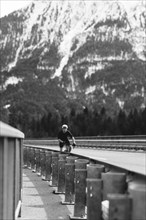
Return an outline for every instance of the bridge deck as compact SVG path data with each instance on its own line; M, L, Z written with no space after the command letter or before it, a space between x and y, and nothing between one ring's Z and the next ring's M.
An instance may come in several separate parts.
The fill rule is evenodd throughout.
M75 154L87 157L113 165L127 170L141 174L146 175L146 153L144 152L134 152L126 151L128 152L121 151L117 151L101 150L85 148L76 148L72 150L72 153ZM51 148L49 145L48 149L59 150L59 147L52 146Z
M55 188L54 187L50 187L46 181L42 181L40 177L35 173L28 169L24 169L23 176L23 189L22 212L22 216L17 220L54 220L61 219L68 220L70 215L72 215L74 207L73 205L62 205L61 203L64 199L64 195L55 195L52 193ZM92 149L83 149L78 148L74 149L71 153L87 157L110 164L132 171L146 175L146 171L145 167L146 163L146 154L144 153L126 152L112 151ZM43 146L44 148L48 148L54 150L59 150L59 147L53 147Z
M64 199L64 195L56 195L52 194L54 187L50 187L48 186L48 182L44 181L41 180L41 177L38 177L36 173L32 173L32 171L27 169L24 169L23 176L23 190L22 207L22 211L21 216L16 220L55 220L60 219L67 220L70 218L67 216L73 213L73 206L71 205L69 206L63 205L62 206L60 202Z

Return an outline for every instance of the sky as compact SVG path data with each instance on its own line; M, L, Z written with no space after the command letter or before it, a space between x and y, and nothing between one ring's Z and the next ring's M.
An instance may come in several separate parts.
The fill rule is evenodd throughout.
M10 13L14 11L24 7L28 5L31 1L32 3L32 0L0 0L0 17L2 17L9 14ZM127 7L128 7L128 8L132 6L137 2L139 2L139 0L118 0L121 2Z
M10 13L14 11L24 7L28 5L31 1L32 0L0 0L0 7L1 5L0 10L0 17L2 17L9 14Z

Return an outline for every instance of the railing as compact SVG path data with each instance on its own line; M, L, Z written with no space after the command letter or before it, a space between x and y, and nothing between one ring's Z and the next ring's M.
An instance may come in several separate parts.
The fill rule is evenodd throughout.
M0 219L6 220L11 219L11 220L15 219L19 216L21 215L21 205L22 195L21 197L22 191L21 193L22 187L22 162L23 156L22 149L23 151L22 144L22 139L24 138L24 134L18 130L2 122L0 122Z
M135 137L134 137L130 139L124 139L124 136L123 139L85 139L80 139L76 138L77 148L94 148L98 149L115 150L120 150L124 151L127 150L132 150L141 152L145 152L146 150L146 143L145 136L142 137L144 138L135 139ZM39 145L54 146L58 146L58 140L56 139L49 140L43 139L26 139L24 142L25 144L30 145Z
M95 139L99 140L97 139L108 140L114 140L118 139L116 140L122 140L120 139L124 140L128 139L131 140L135 140L133 139L138 140L138 139L145 140L146 142L146 135L122 135L106 136L102 136L98 135L100 136L78 136L75 138L79 140L82 139L91 140ZM52 140L56 138L53 137L50 137L46 138L40 138L40 140ZM36 138L31 138L31 140L36 140Z
M104 220L146 220L146 198L145 175L134 175L134 177L126 171L117 169L109 166L104 163L88 158L84 158L73 154L67 155L54 150L53 151L46 148L46 146L42 147L38 146L29 146L25 145L24 150L24 166L35 172L44 180L48 181L50 186L57 187L53 194L64 194L64 200L61 204L74 205L74 210L73 215L70 216L70 219Z

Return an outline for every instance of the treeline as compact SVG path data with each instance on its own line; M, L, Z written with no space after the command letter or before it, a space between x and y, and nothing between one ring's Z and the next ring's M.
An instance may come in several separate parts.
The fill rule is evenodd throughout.
M69 115L67 116L60 115L59 112L49 112L42 117L37 119L33 118L30 120L19 120L21 125L21 130L25 133L26 137L37 138L57 137L58 132L61 128L61 125L65 123L69 125L69 129L73 134L75 136L82 136L115 135L146 135L146 108L139 111L136 109L132 110L128 113L122 110L121 110L111 118L106 112L106 108L102 108L99 112L95 111L88 110L88 108L84 108L83 111L77 113L75 109L71 110Z

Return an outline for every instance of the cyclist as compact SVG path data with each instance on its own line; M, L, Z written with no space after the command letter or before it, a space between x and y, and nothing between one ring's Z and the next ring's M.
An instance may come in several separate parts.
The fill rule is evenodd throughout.
M58 138L60 150L61 153L64 145L65 147L66 145L66 149L65 152L70 152L71 150L71 148L70 144L71 146L69 139L70 138L71 138L73 142L72 146L74 147L76 146L75 139L71 133L68 129L68 126L65 124L62 125L62 129L58 134Z

